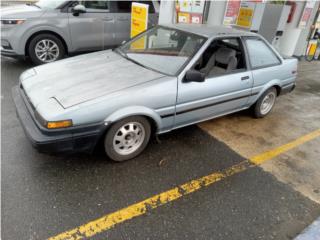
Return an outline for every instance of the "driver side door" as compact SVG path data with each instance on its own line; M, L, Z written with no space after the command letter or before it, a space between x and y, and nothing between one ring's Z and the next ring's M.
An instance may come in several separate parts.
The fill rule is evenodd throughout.
M183 79L178 82L178 92L175 123L176 126L183 126L198 122L239 110L245 107L251 94L253 83L252 73L247 68L244 49L240 38L236 38L242 55L245 62L243 67L235 69L225 74L213 75L206 75L204 82L185 82Z

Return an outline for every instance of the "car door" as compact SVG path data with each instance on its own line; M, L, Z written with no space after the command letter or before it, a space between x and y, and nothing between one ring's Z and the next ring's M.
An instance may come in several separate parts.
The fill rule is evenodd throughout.
M221 115L239 110L247 106L248 100L251 95L253 80L251 71L247 68L245 52L241 41L239 38L235 38L242 52L242 66L227 73L214 75L207 75L204 82L184 82L183 79L178 82L178 93L176 111L175 125L178 126L186 125L215 117Z
M115 35L114 34L114 14L110 13L109 1L104 0L100 1L80 1L75 4L83 4L86 8L86 12L82 13L77 16L72 13L72 8L69 9L69 26L73 47L75 51L86 51L101 50L114 42Z
M131 22L131 8L132 2L136 2L146 4L150 5L149 6L148 27L150 27L156 24L157 24L158 18L158 14L157 16L156 10L152 1L113 1L111 2L112 6L112 10L115 14L115 42L118 46L119 45L124 41L126 41L130 39Z

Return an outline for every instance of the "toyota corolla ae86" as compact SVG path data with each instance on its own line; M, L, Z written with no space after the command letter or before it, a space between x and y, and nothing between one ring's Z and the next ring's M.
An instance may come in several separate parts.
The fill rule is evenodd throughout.
M158 26L146 31L116 49L97 52L79 56L36 67L25 71L20 77L19 85L13 88L13 94L18 116L26 134L37 149L42 152L92 152L99 142L103 142L106 154L115 161L123 161L136 157L145 149L152 134L160 134L178 128L246 109L251 108L254 116L258 118L264 117L271 112L278 96L294 90L297 73L297 60L292 58L284 58L267 42L259 35L230 28L186 25Z

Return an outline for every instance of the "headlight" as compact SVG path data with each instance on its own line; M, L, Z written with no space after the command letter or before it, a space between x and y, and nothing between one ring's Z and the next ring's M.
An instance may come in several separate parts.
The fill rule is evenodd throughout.
M35 117L38 122L43 126L49 129L53 129L66 128L73 126L73 124L72 120L68 120L54 121L47 121L44 119L42 117L36 110L35 112Z
M1 24L4 25L17 25L21 24L25 22L25 19L3 19L2 21L1 19Z
M53 129L64 128L70 127L74 124L72 124L72 120L63 120L61 121L50 121L46 123L46 127L49 129Z

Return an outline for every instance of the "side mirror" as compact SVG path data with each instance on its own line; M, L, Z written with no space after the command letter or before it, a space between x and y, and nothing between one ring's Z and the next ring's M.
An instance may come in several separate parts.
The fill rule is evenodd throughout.
M205 80L205 73L199 72L201 71L193 70L188 70L186 73L185 77L183 82L204 82Z
M73 6L72 12L74 16L79 16L79 14L81 14L86 13L86 9L84 5L79 4L77 5L74 7Z

